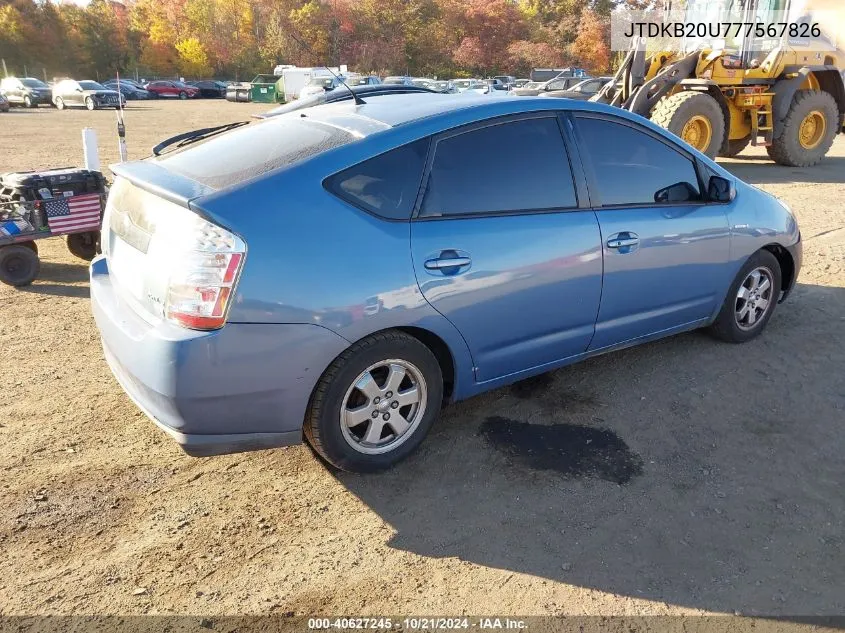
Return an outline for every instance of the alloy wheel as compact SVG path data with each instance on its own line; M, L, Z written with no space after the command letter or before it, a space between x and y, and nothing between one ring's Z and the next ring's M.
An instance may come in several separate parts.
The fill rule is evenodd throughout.
M388 359L374 364L361 372L346 392L341 409L339 421L344 439L356 451L370 455L385 453L395 449L411 437L423 418L426 406L426 382L420 369L410 362L399 359Z
M735 317L738 328L746 331L755 328L770 308L773 300L773 274L767 267L758 267L751 271L738 289L735 305Z

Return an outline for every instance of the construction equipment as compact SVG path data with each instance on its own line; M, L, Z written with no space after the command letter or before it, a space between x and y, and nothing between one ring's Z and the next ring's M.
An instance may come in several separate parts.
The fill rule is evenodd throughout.
M646 53L648 41L637 37L616 76L592 100L615 105L649 118L710 157L736 155L749 145L765 146L770 157L778 164L803 167L818 163L825 155L845 123L845 88L842 71L845 67L844 34L840 33L839 49L828 34L831 24L820 24L821 30L817 38L798 40L787 32L774 37L769 32L760 37L758 31L741 29L735 37L712 41L684 39L679 49ZM684 8L685 23L701 22L704 15L709 22L780 23L788 14L792 23L807 19L808 6L792 17L792 0L688 0ZM839 0L828 0L831 8L840 14L832 29L845 27L845 12Z

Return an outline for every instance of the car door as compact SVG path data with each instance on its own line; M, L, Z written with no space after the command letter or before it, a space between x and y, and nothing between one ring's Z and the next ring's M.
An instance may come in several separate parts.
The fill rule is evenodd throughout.
M468 344L474 360L476 380L483 383L585 352L592 337L600 299L602 270L600 235L596 216L588 207L582 173L568 153L558 118L552 113L537 113L490 121L450 132L433 139L419 210L411 225L412 256L419 287L430 304L454 324ZM513 147L531 147L531 152L514 151Z
M652 334L690 327L710 318L723 299L726 266L729 258L730 230L723 206L706 202L695 159L678 144L636 123L608 115L579 113L574 118L580 152L590 187L590 193L602 233L604 269L602 299L591 350L619 344Z

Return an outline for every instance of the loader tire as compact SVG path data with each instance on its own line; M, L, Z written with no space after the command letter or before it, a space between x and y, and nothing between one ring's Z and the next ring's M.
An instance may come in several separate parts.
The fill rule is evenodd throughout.
M725 132L725 120L719 103L710 95L702 92L686 91L661 99L651 112L651 121L668 130L709 157L714 158L722 145Z
M832 95L821 90L799 90L796 94L784 119L782 132L767 149L769 156L778 164L795 167L805 167L814 165L821 161L829 150L838 131L839 112L837 104Z
M719 152L719 157L730 158L739 155L751 142L751 136L741 139L728 140L726 144L727 146L725 150Z

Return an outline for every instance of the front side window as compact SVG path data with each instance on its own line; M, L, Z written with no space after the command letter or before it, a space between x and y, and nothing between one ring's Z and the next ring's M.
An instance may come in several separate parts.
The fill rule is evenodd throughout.
M588 156L592 166L602 206L654 204L666 204L695 201L701 199L696 170L693 162L684 155L667 144L631 126L602 119L575 117L583 144L582 155Z
M440 140L437 144L420 216L455 216L471 214L561 209L576 207L577 203L569 160L556 117L545 117L517 120L483 127ZM513 148L530 148L530 151L518 151Z
M338 196L354 205L387 219L406 220L410 218L418 192L428 148L429 139L422 139L387 152L365 161L331 177L326 182L327 188Z

